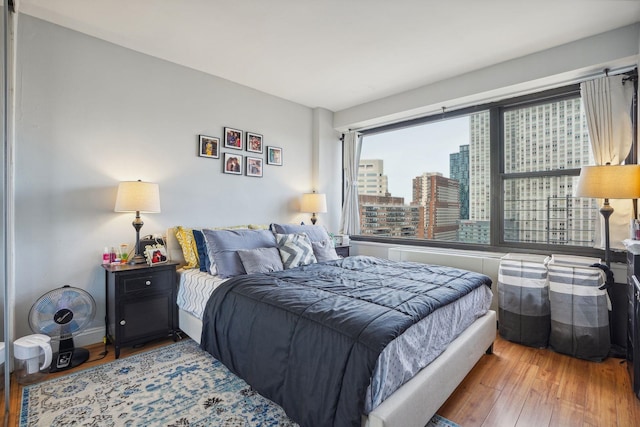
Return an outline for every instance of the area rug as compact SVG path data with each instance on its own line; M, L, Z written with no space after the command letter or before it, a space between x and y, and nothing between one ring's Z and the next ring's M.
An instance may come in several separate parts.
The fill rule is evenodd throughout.
M169 427L208 426L242 427L247 426L297 426L279 406L258 394L209 354L201 350L195 342L190 339L44 382L24 387L22 395L20 426L165 426ZM455 423L435 415L427 427L457 427Z

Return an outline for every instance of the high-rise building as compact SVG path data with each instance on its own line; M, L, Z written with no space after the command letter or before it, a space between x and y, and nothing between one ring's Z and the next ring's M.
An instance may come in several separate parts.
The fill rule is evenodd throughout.
M469 219L469 144L465 145L461 145L459 152L450 154L450 162L449 166L450 172L450 178L458 181L460 185L460 219Z
M590 162L591 154L585 114L580 97L509 110L504 113L504 173L524 173L577 168ZM588 246L592 244L594 222L597 216L592 200L575 198L572 193L578 177L558 174L553 176L526 177L509 179L504 182L504 193L505 231L504 236L506 241L556 244L566 244Z
M458 181L444 177L441 173L425 173L413 179L413 198L412 205L424 207L424 238L431 239L455 241L457 237L458 221L460 217L459 185Z
M358 183L358 194L365 195L390 196L388 189L388 178L383 172L383 160L379 159L373 159L369 160L359 160Z
M490 209L491 203L490 184L490 116L488 112L482 112L470 115L469 171L469 214L468 219L478 221L486 221L490 220Z

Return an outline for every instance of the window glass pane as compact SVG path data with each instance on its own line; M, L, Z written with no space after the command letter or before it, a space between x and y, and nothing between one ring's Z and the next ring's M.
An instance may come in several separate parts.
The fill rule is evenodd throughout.
M599 214L595 199L571 197L572 190L577 184L578 176L559 176L557 177L547 177L506 179L504 183L504 241L509 242L551 244L555 245L594 246L595 227Z
M580 98L573 98L505 111L503 115L504 149L504 168L506 174L515 173L525 174L525 177L511 178L507 176L504 180L504 241L509 242L534 243L582 246L593 246L596 222L598 218L597 201L593 199L581 199L573 197L581 166L594 164L587 128L586 118ZM526 173L547 172L545 177L536 176L526 177ZM568 169L574 169L568 176L562 172Z
M587 127L586 117L580 97L521 108L506 111L503 115L504 129L504 173L517 173L566 169L579 169L582 165L593 165L593 157Z
M359 199L362 235L426 239L474 243L489 243L490 197L490 145L489 112L485 111L466 116L444 120L372 135L364 135L359 173Z

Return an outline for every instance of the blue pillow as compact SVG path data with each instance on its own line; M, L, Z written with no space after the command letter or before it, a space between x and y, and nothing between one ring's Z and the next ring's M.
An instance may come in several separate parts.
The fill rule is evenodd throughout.
M272 232L279 234L290 234L305 233L309 238L311 242L320 242L326 240L332 240L323 226L308 225L286 224L277 224L275 223L271 225Z
M203 272L208 272L210 268L211 263L208 256L205 239L204 235L201 230L193 229L192 231L196 245L197 250L200 263L199 269Z
M202 231L204 232L206 244L214 258L218 275L223 278L232 277L239 275L246 274L242 261L238 253L239 250L247 250L251 249L277 247L276 239L272 232L268 230L253 230L249 229L237 230L212 230L206 229Z

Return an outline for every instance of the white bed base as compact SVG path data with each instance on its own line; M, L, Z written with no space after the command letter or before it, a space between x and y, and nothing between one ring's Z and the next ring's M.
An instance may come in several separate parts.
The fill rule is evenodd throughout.
M485 352L490 349L496 336L496 313L492 310L477 320L452 342L442 354L391 395L370 413L368 417L363 417L362 427L424 427L470 371ZM179 328L195 341L200 343L202 321L191 314L179 309Z

